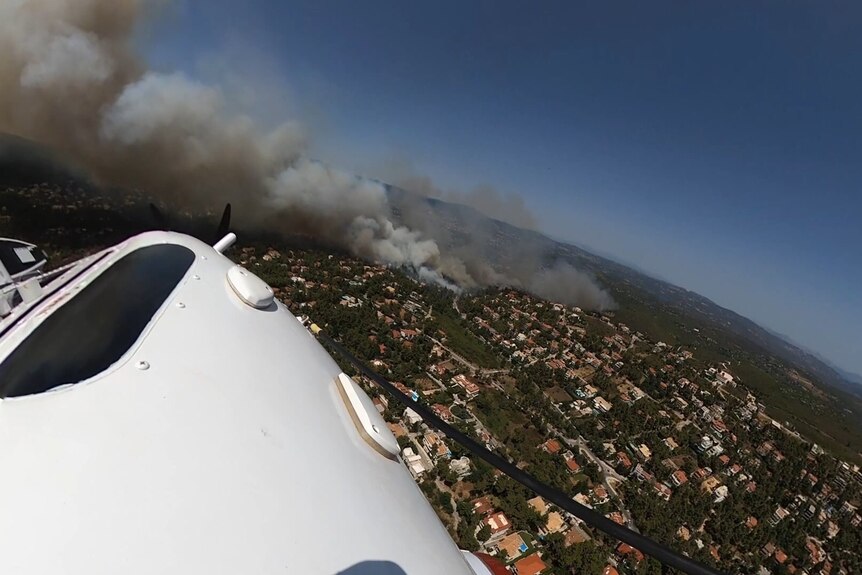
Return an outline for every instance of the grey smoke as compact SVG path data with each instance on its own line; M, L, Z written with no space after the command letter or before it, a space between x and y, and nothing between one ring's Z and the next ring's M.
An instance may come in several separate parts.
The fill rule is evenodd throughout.
M554 267L541 270L532 277L526 287L530 291L543 298L552 301L572 305L576 305L587 309L606 310L615 308L616 304L608 291L600 287L595 278L589 274L581 271L566 263L559 263Z
M263 226L270 230L311 235L367 258L416 270L421 278L450 288L508 284L530 288L529 269L510 276L490 267L476 245L462 245L443 252L444 233L427 219L401 218L406 225L396 224L384 186L307 159L308 131L295 121L264 128L251 117L237 112L224 90L180 74L151 71L133 49L132 35L151 9L157 8L164 0L5 0L0 6L0 130L44 143L83 166L101 183L144 190L178 207L201 209L229 200L240 206L240 224ZM520 200L484 186L465 194L438 191L428 179L429 195L472 205L491 216L523 226L534 227L535 220ZM601 303L600 288L574 270L559 279L576 282L571 292ZM550 280L539 274L535 290L546 289Z
M410 161L402 158L391 158L376 170L388 181L401 188L422 196L438 199L471 207L486 215L498 220L509 223L518 227L532 230L537 228L537 219L518 194L504 193L489 184L483 184L467 190L443 187L435 183L432 178L417 171Z

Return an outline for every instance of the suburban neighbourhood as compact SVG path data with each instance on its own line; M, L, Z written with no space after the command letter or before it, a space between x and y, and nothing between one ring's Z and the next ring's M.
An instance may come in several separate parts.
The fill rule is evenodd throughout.
M734 573L847 574L862 571L862 515L859 510L862 475L858 466L838 459L773 417L731 366L703 361L693 351L654 341L614 320L613 313L600 314L541 300L512 288L460 295L419 282L404 272L334 254L247 246L233 256L267 280L295 314L310 316L396 385L400 391L545 482L567 492L580 503L709 564ZM467 454L441 434L429 428L413 410L402 408L370 383L357 375L402 446L402 459L456 541L465 548L493 555L518 575L550 573L662 573L662 566L636 549L613 541Z

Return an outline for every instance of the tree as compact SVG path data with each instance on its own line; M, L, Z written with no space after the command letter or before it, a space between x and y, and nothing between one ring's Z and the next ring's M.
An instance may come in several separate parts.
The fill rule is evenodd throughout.
M559 534L552 534L546 540L546 556L549 562L564 573L575 574L600 573L606 564L607 558L607 550L599 546L592 541L588 541L567 547L565 545L564 537Z
M470 523L463 519L464 515L462 513L462 518L458 525L456 532L459 547L469 551L477 551L480 547L475 535L476 523Z
M480 528L476 534L477 541L482 542L486 542L491 537L491 533L490 529L486 524L482 524L481 528Z

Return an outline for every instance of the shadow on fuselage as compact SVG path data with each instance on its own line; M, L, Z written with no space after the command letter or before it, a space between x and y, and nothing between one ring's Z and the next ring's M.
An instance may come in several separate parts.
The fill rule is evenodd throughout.
M335 575L408 575L400 566L390 561L380 560L370 560L358 563L342 571L340 571Z

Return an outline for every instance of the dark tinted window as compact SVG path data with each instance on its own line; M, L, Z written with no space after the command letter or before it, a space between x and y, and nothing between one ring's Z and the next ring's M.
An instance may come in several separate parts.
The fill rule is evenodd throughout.
M5 267L8 273L12 276L29 269L46 259L44 253L38 247L31 247L24 243L13 240L4 239L0 241L0 261Z
M139 249L123 257L68 302L47 318L0 366L0 397L13 397L39 393L64 384L75 383L91 377L103 371L118 360L133 345L151 319L183 277L194 261L194 253L185 247L174 245L155 245Z

